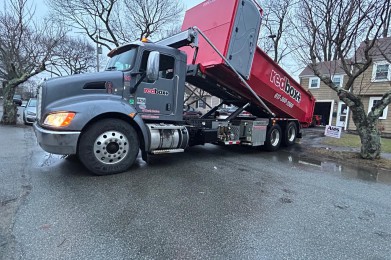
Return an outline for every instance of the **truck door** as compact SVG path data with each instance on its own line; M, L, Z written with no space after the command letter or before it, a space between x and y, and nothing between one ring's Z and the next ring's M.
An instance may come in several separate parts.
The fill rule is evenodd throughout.
M176 96L178 84L178 76L175 76L175 58L172 56L164 54L160 54L159 80L153 81L149 81L145 78L139 85L135 94L135 105L137 110L143 118L147 119L166 120L175 115L177 112ZM147 62L150 51L144 49L140 66L140 72L145 72L146 70Z

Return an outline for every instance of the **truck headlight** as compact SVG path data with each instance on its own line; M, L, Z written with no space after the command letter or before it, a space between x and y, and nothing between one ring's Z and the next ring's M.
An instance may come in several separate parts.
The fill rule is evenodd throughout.
M58 112L56 113L52 113L48 115L45 119L44 124L50 126L59 127L63 127L69 125L73 119L75 115L75 113L71 112Z

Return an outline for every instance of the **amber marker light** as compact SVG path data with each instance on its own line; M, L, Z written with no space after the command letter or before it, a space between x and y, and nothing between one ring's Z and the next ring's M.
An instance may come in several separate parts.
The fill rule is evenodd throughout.
M144 37L140 40L144 43L148 43L150 41L146 38Z
M75 115L75 113L71 112L60 112L56 113L53 113L48 115L45 120L44 123L45 125L57 127L61 127L68 126L71 122L73 119Z
M134 118L136 114L137 113L131 113L130 112L129 117Z

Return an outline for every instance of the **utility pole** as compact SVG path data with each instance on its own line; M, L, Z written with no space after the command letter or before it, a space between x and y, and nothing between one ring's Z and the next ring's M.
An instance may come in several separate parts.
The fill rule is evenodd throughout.
M100 46L98 42L99 42L100 36L100 29L98 29L98 32L96 36L96 52L97 66L96 71L99 72L100 68L100 66L99 55L102 54L102 46Z
M98 45L99 37L99 31L98 29L98 34L96 36L96 52L97 66L96 71L99 72L99 66L100 68L99 59L99 43Z

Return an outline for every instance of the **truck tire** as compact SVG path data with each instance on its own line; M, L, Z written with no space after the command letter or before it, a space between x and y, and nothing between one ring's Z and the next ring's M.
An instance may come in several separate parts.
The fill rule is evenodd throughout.
M88 170L97 175L108 175L123 172L129 169L134 162L139 152L139 143L138 136L135 130L131 125L120 119L105 119L95 123L87 128L81 136L78 147L78 155L80 160Z
M285 146L289 146L293 145L296 141L297 135L297 127L295 122L289 122L285 129L284 136L284 144Z
M274 124L267 132L267 134L265 142L265 146L266 150L271 151L275 151L279 149L281 143L282 135L281 127L277 124Z

